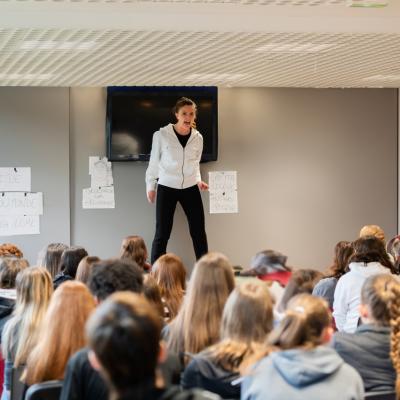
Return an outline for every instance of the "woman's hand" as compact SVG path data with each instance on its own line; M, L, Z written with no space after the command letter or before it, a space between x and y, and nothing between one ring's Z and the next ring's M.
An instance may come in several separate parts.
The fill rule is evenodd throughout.
M154 203L156 196L156 192L155 190L151 190L147 192L147 198L149 203Z
M201 181L197 183L198 186L201 191L204 191L209 189L209 188L208 184L202 181Z

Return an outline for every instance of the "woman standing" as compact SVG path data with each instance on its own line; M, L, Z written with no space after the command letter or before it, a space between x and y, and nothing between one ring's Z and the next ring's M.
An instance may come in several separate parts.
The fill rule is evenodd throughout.
M177 202L181 204L187 218L197 260L208 251L207 239L205 230L204 211L199 190L207 190L208 186L201 178L199 165L203 148L203 139L201 135L194 127L194 122L196 118L196 104L190 99L183 97L177 101L173 111L177 120L176 124L169 124L154 133L150 159L146 174L146 186L148 202L154 203L156 196L156 185L157 187L156 216L156 230L151 252L151 263L155 262L159 256L165 254L173 223L174 214Z

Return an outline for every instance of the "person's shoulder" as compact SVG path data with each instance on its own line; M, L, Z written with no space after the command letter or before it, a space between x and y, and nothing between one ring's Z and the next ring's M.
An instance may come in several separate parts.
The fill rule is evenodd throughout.
M88 357L89 349L87 348L83 348L78 351L72 355L68 363L74 367L74 369L77 368L91 367L90 362Z
M203 390L197 389L181 390L178 386L173 386L168 388L158 400L219 400L221 399L219 395Z

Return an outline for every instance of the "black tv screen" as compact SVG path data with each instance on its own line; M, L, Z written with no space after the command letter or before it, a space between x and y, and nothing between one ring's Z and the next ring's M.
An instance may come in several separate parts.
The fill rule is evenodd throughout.
M107 144L107 156L110 161L148 161L150 157L153 133L169 123L175 123L176 120L172 110L177 100L183 96L192 99L197 105L197 114L196 127L202 135L204 140L203 151L201 161L217 161L218 144L217 87L107 87L107 113L106 122Z

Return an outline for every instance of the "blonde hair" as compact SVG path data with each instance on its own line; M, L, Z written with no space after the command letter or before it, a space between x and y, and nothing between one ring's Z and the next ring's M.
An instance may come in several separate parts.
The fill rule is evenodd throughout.
M285 315L278 327L271 332L268 342L271 345L283 350L299 347L312 348L322 344L322 334L325 328L329 327L331 323L331 316L328 305L322 298L316 297L309 294L299 294L291 299L288 304Z
M261 346L266 340L269 333L272 329L273 319L273 302L267 286L264 282L258 281L253 282L246 282L237 287L230 295L225 305L222 318L221 329L221 341L204 351L220 366L226 370L238 372L244 362L254 356L259 350Z
M121 246L120 254L120 258L122 259L126 258L136 262L142 269L145 269L146 260L148 256L147 249L144 241L142 237L137 235L128 236L123 239Z
M86 256L79 262L78 266L75 279L87 285L95 263L100 261L100 258L96 256Z
M235 284L232 266L226 256L220 253L211 252L201 257L195 265L184 301L180 310L176 318L170 325L170 333L168 343L168 348L177 353L188 352L193 353L197 353L218 341L220 325L223 309L226 301Z
M65 367L71 355L86 345L85 332L85 325L87 320L95 307L95 302L93 297L87 288L83 283L75 281L69 281L62 284L54 293L43 322L40 332L40 340L27 359L27 367L22 378L28 385L49 380L61 380L64 376Z
M359 237L374 236L384 242L385 242L385 234L382 228L377 225L366 225L361 228L359 235Z
M174 319L178 313L182 303L186 287L186 270L181 259L173 253L168 253L160 257L154 264L153 263L151 274L155 279L160 289L161 295L169 312L170 320Z
M38 331L48 306L53 289L52 280L48 271L42 267L30 267L20 272L16 279L16 286L17 296L15 309L10 320L6 323L2 338L2 348L3 356L9 358L14 359L14 368L26 363L27 358L30 352L36 343L38 338ZM15 354L10 353L15 349Z

